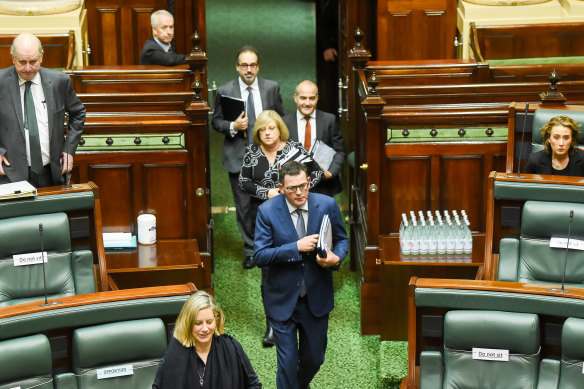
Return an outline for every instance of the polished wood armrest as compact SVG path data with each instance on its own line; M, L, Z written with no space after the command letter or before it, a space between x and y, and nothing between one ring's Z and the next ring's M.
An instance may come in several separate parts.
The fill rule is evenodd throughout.
M49 302L58 302L58 304L44 306L40 305L45 302L42 300L0 308L0 319L27 314L73 307L118 301L172 296L187 295L194 293L197 289L191 282L186 284L150 287L99 292L58 298L49 299Z

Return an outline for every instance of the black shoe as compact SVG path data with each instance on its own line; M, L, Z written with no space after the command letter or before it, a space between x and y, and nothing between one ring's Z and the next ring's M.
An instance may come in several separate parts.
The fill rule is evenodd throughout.
M274 333L272 328L268 326L266 329L266 332L262 340L262 343L263 347L273 347L275 344L275 338Z
M255 266L253 256L246 256L243 262L243 267L246 269L250 269L254 267Z

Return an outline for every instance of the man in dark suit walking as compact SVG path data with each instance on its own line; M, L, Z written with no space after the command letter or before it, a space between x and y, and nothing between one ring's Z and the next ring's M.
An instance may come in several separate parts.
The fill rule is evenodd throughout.
M140 57L140 65L154 65L173 66L187 63L185 55L175 53L171 43L174 37L174 19L172 14L165 10L158 10L151 14L151 23L153 38L148 39L143 46Z
M228 172L236 209L237 224L244 243L245 258L243 264L244 268L250 268L254 267L253 258L253 226L255 221L246 213L250 210L251 196L239 188L239 175L246 146L252 142L254 122L257 116L264 110L274 110L283 116L282 102L279 85L274 81L257 77L260 68L259 61L259 54L252 46L244 46L238 52L236 58L236 69L240 76L219 87L216 94L212 125L215 130L225 135L223 151L223 166ZM243 99L246 103L247 112L243 112L235 119L228 120L224 116L222 104L225 96Z
M294 99L297 106L297 111L284 117L283 119L289 130L290 138L304 144L306 149L309 150L316 140L320 140L333 149L335 153L329 167L321 166L325 175L325 179L314 188L313 192L325 194L331 197L342 191L342 186L339 174L343 166L346 156L346 151L344 141L335 116L332 114L316 109L318 101L318 88L312 81L306 80L298 84L294 95Z
M14 40L10 51L14 66L0 70L0 137L0 183L5 183L26 180L36 187L41 187L65 184L63 174L71 171L73 166L73 158L83 130L86 110L72 88L70 77L62 72L41 67L43 51L41 43L38 38L31 34L20 34ZM64 138L64 125L67 112L67 136Z
M277 376L277 388L282 389L306 389L324 361L327 342L328 316L334 307L334 296L332 271L337 270L347 254L349 244L338 205L333 198L319 194L309 193L310 180L302 163L291 161L282 166L279 177L281 194L265 202L259 207L255 232L255 261L258 266L267 268L264 303L270 325L273 329L276 340L278 371ZM320 226L325 214L329 215L332 232L333 249L327 246L326 257L321 257L315 252Z

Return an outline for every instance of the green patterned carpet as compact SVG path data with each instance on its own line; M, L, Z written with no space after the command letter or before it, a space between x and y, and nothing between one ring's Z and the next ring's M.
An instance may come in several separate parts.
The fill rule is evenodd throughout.
M249 43L260 51L260 76L280 82L285 112L293 112L295 107L292 97L295 85L305 79L315 80L314 33L314 2L298 0L207 0L207 42L209 61L209 84L215 81L218 86L235 77L235 54L239 47ZM260 269L243 270L243 245L237 229L234 212L214 215L215 258L216 266L213 280L217 299L226 313L226 331L241 341L265 389L275 389L276 353L274 348L263 349L260 342L266 326L260 294ZM349 257L346 262L335 276L335 308L330 317L328 348L324 364L310 386L314 389L347 388L368 389L381 387L379 336L360 336L360 288L358 274L349 271ZM221 164L223 136L210 129L212 206L234 206L227 175ZM384 342L384 365L390 365L393 373L384 379L383 387L400 387L393 384L406 372L405 342Z

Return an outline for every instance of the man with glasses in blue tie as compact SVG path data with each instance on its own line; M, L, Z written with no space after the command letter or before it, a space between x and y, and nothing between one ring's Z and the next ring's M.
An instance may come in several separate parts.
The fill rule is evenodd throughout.
M254 267L253 256L253 224L255 220L246 213L250 210L251 196L239 188L239 175L246 146L252 142L254 124L257 116L264 110L273 110L282 116L283 112L282 100L279 86L277 82L257 77L260 68L259 55L256 49L250 46L243 46L236 55L236 70L239 76L219 87L216 94L212 124L215 130L225 135L223 151L223 166L228 172L234 200L238 227L244 243L244 250L245 258L242 266L247 269ZM246 110L241 112L238 117L231 120L224 117L224 109L222 105L226 97L241 99L245 102Z
M334 295L332 271L337 270L348 252L349 244L338 205L332 197L309 192L310 179L302 162L290 161L281 166L279 177L279 189L281 194L265 202L259 207L255 230L255 261L258 267L267 267L264 301L268 321L274 332L277 352L277 389L304 389L309 387L310 382L324 361L327 342L328 318L334 306ZM321 223L325 215L329 216L333 247L327 247L325 258L315 252Z
M72 170L75 151L80 140L85 120L85 108L75 93L69 76L59 71L41 67L43 51L42 45L38 38L31 34L20 34L14 40L10 51L14 66L0 70L0 137L0 183L5 183L26 180L36 187L42 187L65 184L64 175ZM65 114L67 114L67 136L64 138Z

